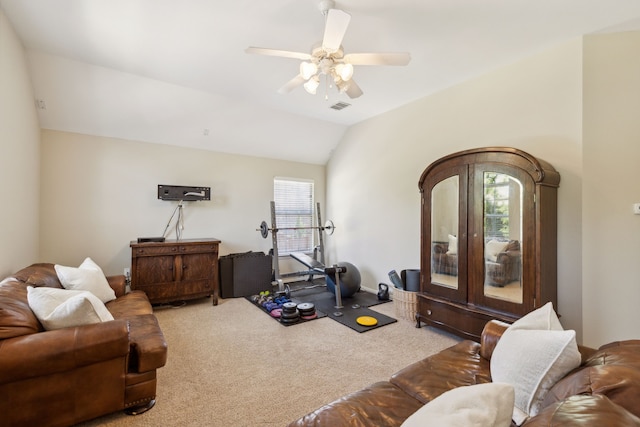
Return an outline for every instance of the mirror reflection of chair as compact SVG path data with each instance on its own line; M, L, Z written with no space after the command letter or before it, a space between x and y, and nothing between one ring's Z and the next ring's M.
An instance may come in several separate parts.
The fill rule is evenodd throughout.
M449 233L448 239L449 238L448 242L433 242L433 263L432 272L439 274L443 274L455 276L458 274L457 238Z
M520 282L521 274L521 253L520 242L517 240L501 241L495 240L491 240L486 244L485 259L486 282L488 285L502 287L514 281Z

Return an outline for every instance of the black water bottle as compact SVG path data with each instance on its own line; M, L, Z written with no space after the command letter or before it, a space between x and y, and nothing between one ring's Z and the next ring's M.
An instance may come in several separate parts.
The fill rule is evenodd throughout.
M401 279L395 270L391 270L388 274L391 281L394 285L396 288L403 289L404 285Z

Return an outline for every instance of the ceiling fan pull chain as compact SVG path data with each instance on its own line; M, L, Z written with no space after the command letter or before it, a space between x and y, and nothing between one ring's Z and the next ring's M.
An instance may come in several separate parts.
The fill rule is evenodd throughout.
M328 74L325 74L325 100L329 100L328 91L330 83L329 82L329 78Z

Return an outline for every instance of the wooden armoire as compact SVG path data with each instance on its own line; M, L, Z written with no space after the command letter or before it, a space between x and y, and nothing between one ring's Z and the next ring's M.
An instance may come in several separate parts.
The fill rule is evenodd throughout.
M421 270L416 319L418 328L422 323L441 328L464 338L479 341L482 330L488 320L497 319L510 323L550 301L557 310L557 190L561 176L550 164L518 149L502 147L491 147L467 150L449 155L434 162L425 169L418 182L422 200L421 211Z

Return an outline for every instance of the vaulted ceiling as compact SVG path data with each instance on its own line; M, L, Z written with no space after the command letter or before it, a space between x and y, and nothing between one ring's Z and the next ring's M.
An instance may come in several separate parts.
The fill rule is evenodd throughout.
M376 52L410 52L412 61L406 66L355 66L354 79L365 94L353 99L322 82L316 95L307 94L301 86L284 96L276 91L299 72L299 59L246 54L246 47L255 46L309 53L313 44L322 40L325 20L315 0L0 0L0 5L25 46L41 127L51 129L318 164L324 164L348 127L551 46L593 32L636 28L640 18L639 0L336 0L335 7L350 13L351 19L343 43L345 53ZM339 102L351 104L340 111L329 107Z

